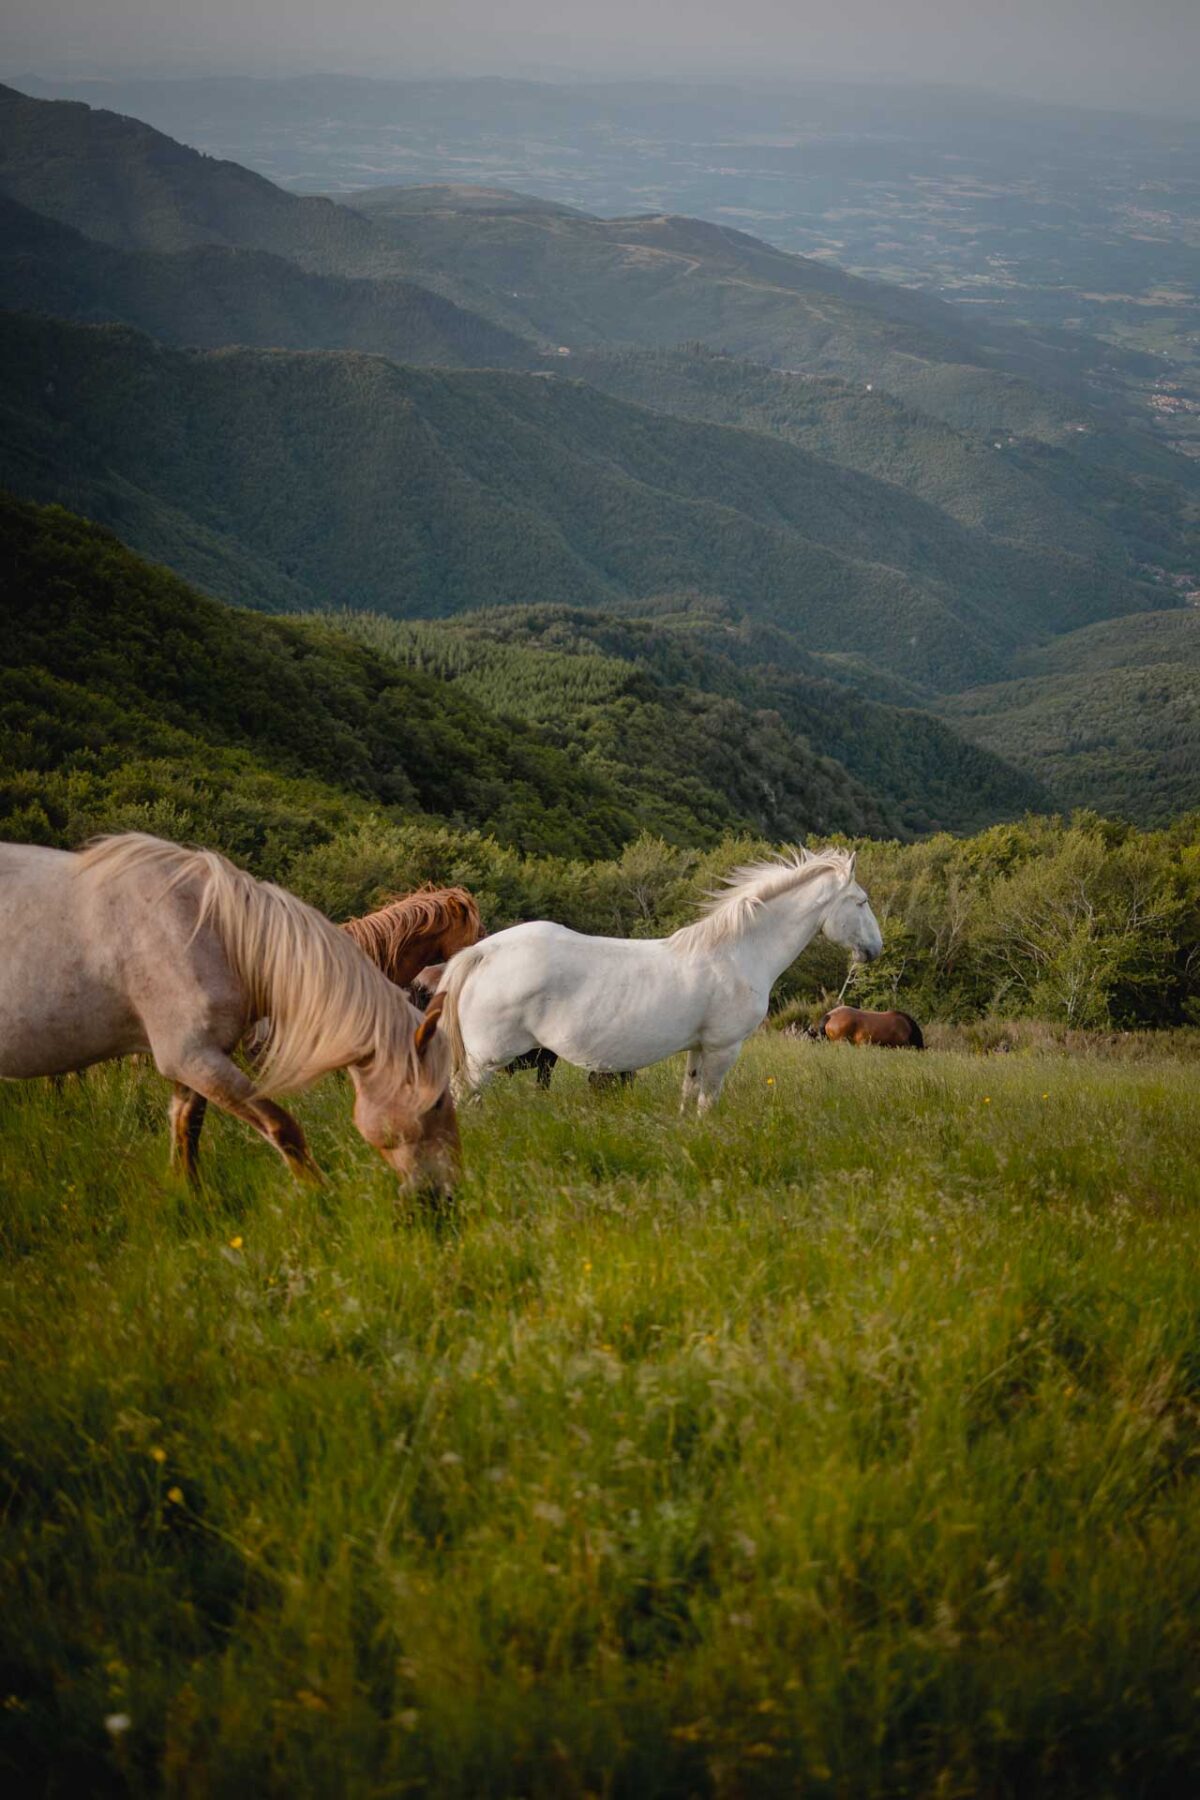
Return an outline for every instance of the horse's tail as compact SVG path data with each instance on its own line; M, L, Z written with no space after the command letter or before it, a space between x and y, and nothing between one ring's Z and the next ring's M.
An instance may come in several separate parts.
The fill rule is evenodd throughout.
M899 1012L898 1016L905 1020L910 1029L909 1047L924 1051L926 1047L921 1029L917 1021L910 1015L904 1012Z
M816 1038L823 1040L827 1038L826 1027L831 1014L828 1010L817 1022L813 1029L813 1033Z
M450 1049L454 1072L458 1073L465 1063L466 1055L459 1013L461 995L466 982L489 953L487 940L460 951L448 961L436 992L444 998L440 1021L440 1030Z

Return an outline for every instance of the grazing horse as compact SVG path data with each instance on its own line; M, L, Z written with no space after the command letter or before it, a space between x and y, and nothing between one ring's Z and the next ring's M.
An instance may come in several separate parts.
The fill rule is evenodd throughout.
M22 845L0 845L0 1077L19 1078L66 1073L100 1061L149 1051L175 1090L171 1109L173 1150L194 1177L203 1115L209 1101L252 1125L298 1176L318 1175L300 1127L273 1096L304 1088L328 1071L347 1066L355 1087L354 1124L405 1184L449 1185L458 1165L458 1133L449 1087L450 1059L435 1004L423 1018L334 925L286 891L257 881L214 852L184 849L141 833L103 839L79 854ZM254 1021L270 1021L252 1081L231 1055Z
M835 849L818 853L798 850L735 870L696 922L661 940L586 937L549 922L526 923L497 934L451 959L437 991L444 998L443 1027L454 1051L456 1089L472 1092L515 1057L540 1047L589 1070L618 1072L642 1067L682 1050L688 1051L682 1098L704 1112L713 1104L744 1040L764 1020L774 982L819 931L864 959L876 958L883 946L879 928L855 873L855 856Z
M905 1047L923 1050L925 1046L920 1026L909 1014L899 1011L872 1011L841 1005L823 1015L813 1033L815 1037L854 1044L896 1048Z
M434 972L431 965L443 964L458 951L476 944L484 933L475 897L462 887L440 888L426 887L404 897L397 898L371 914L345 922L342 928L366 955L399 987L412 988L423 971Z

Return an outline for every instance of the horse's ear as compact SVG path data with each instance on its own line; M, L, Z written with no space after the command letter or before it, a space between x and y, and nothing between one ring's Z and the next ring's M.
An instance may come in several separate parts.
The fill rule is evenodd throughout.
M445 968L445 962L430 965L424 968L413 977L411 985L425 993L434 994Z
M855 875L857 858L857 851L853 851L850 856L848 866L848 879L852 881L855 879Z
M415 1045L419 1057L423 1057L437 1030L438 1023L445 1003L445 994L435 994L415 1033Z

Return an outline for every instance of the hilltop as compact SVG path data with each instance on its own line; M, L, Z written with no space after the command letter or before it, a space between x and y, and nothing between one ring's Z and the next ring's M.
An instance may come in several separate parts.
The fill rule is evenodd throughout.
M733 227L664 213L604 220L564 209L548 212L541 202L519 211L506 193L491 208L475 193L469 204L459 203L454 188L422 190L423 204L414 203L413 189L373 187L344 198L402 253L412 271L454 280L503 321L573 349L603 345L664 348L695 340L736 357L874 383L960 428L1011 431L1057 441L1092 404L1086 377L1093 361L1111 362L1117 352L1083 338L1050 340L981 321L919 291L852 276L830 264L783 251Z
M11 199L95 239L128 250L177 251L208 243L270 252L330 274L401 273L395 251L388 252L366 219L324 198L293 196L239 164L210 157L191 149L138 120L73 101L44 101L0 86L0 189Z

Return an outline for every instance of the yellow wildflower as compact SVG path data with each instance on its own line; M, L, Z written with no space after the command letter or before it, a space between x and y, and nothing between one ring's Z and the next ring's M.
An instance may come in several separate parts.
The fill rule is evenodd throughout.
M178 1486L172 1486L167 1493L167 1498L170 1503L181 1506L184 1502L184 1497L182 1489Z

